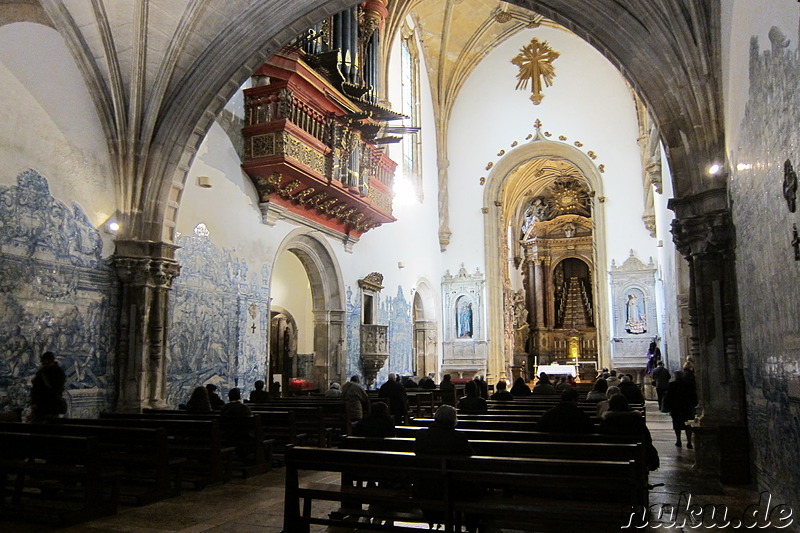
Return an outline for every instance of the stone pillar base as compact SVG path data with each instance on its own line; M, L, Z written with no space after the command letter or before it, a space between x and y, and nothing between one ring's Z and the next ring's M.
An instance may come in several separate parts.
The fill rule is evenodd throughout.
M718 477L723 484L746 484L751 482L748 429L744 426L704 425L699 422L691 423L696 452L694 469L706 475Z

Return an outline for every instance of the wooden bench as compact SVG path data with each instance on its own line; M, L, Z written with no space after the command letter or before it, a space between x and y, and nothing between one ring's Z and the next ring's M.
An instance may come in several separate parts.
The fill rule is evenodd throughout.
M0 432L10 432L56 436L95 437L98 441L98 453L103 465L107 467L118 468L123 471L120 490L121 501L141 505L179 495L182 487L182 469L186 459L170 457L166 430L162 428L151 428L109 427L90 425L6 423L0 423Z
M104 465L97 437L86 437L7 432L0 432L0 489L2 493L0 500L0 515L13 519L50 521L60 524L70 524L116 513L120 494L120 483L123 473L121 469Z
M231 478L233 457L236 447L223 445L219 419L198 420L190 419L159 419L130 416L120 416L116 413L101 413L101 419L58 419L59 424L78 424L112 426L118 426L122 420L127 427L164 428L168 434L170 457L186 458L183 480L195 489L201 489L210 484L226 482Z
M235 447L235 453L232 459L231 470L238 472L244 477L266 472L271 468L273 451L275 440L267 437L262 421L252 417L222 417L218 411L210 412L192 412L184 410L167 410L145 409L142 414L118 413L110 413L104 416L123 419L134 418L160 419L173 420L179 419L198 420L211 420L218 419L220 423L223 446Z
M428 521L422 511L433 511L442 517L446 531L460 531L461 518L501 527L515 527L530 530L532 525L554 526L551 531L570 531L565 525L581 523L581 531L610 531L612 526L620 527L621 511L647 502L646 488L638 477L634 461L598 461L540 458L476 456L470 457L426 457L407 452L329 449L299 447L286 450L286 490L284 516L284 533L307 532L312 524L353 527L347 520L363 516L386 520L424 523ZM341 481L337 483L300 483L301 472L339 472ZM325 516L314 515L313 501L341 502L342 511ZM358 523L359 530L413 531L419 529L400 525L382 525ZM436 487L436 497L418 498L413 487L418 484ZM376 487L362 485L365 478L372 477L380 484ZM479 484L469 491L462 490L477 480Z

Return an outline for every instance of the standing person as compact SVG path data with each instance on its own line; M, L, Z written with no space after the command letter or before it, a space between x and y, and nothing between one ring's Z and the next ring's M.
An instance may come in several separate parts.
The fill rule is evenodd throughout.
M250 393L249 400L252 403L267 403L270 401L270 397L269 393L265 389L265 382L261 380L257 380L254 384L255 389Z
M347 407L351 420L357 421L362 419L364 411L368 404L368 398L366 393L359 383L359 377L355 374L342 388L342 397Z
M448 405L455 406L457 398L456 397L456 393L455 384L452 382L450 374L445 374L439 386L439 390L441 391L442 399L442 403Z
M674 375L674 381L670 382L664 400L665 407L668 409L672 420L673 429L676 436L676 447L682 447L681 436L681 432L686 431L687 448L693 448L691 436L691 428L686 425L686 422L694 417L694 410L697 403L697 398L694 389L689 383L684 380L684 376L682 371L676 371Z
M63 395L66 378L64 371L59 365L53 352L47 351L42 354L40 359L41 367L36 373L32 381L32 387L30 400L31 406L31 423L45 423L48 416L55 416L66 413L66 405Z
M651 375L660 361L661 361L661 350L657 345L655 341L651 342L646 355L648 360L645 371L645 375Z
M656 388L659 407L662 412L666 412L664 404L664 396L669 386L671 375L668 369L664 365L663 361L659 361L656 368L652 374L653 384Z
M213 410L219 410L226 404L219 395L217 386L211 383L205 385L208 393L210 403Z
M474 380L478 386L479 395L485 399L489 399L488 390L488 385L485 380L483 375L475 375Z
M388 404L390 413L394 418L396 424L404 424L408 411L408 405L407 394L404 387L397 381L397 377L395 373L389 373L387 382L382 385L379 389L378 396Z

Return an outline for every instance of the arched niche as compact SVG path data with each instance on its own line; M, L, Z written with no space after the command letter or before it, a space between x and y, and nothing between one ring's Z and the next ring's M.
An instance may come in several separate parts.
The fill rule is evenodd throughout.
M414 365L415 375L422 377L429 374L438 372L438 324L436 312L436 302L430 282L424 279L419 281L415 287L412 306Z
M508 251L508 227L509 221L518 219L525 205L527 191L542 184L532 184L533 178L519 171L527 164L537 159L563 160L574 166L589 186L591 197L591 213L592 233L595 239L593 255L587 263L596 265L593 280L596 299L594 305L597 333L598 365L609 365L609 322L607 314L596 311L607 308L609 302L606 242L606 216L604 206L604 191L600 171L586 154L565 143L546 140L538 128L536 134L532 140L509 151L493 166L487 178L483 199L487 292L487 307L494 309L505 309L504 303L510 299L508 295L507 254L497 251ZM487 319L487 338L493 345L489 351L488 372L489 376L507 376L513 361L513 328L507 323L514 318L508 313L489 313Z
M313 340L314 358L313 368L314 380L318 386L323 387L332 381L342 382L345 370L343 349L345 332L344 325L344 294L341 270L327 241L319 233L298 228L287 235L276 252L276 260L283 253L290 252L299 259L308 277L311 289L314 326Z

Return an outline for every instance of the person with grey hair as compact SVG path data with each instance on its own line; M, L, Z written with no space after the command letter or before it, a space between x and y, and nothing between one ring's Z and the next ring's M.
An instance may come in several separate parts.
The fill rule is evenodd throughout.
M354 421L362 419L364 410L370 404L366 393L360 384L358 375L353 375L347 383L345 383L341 390L342 394L341 397L345 402L349 413L350 419Z
M456 430L457 420L457 413L455 407L448 405L441 405L434 414L434 422L426 429L418 430L413 449L416 454L425 455L473 455L474 451L466 436Z
M606 392L606 399L601 401L597 403L596 410L596 415L600 420L604 419L609 409L609 402L612 397L621 394L619 387L615 386L608 388Z

